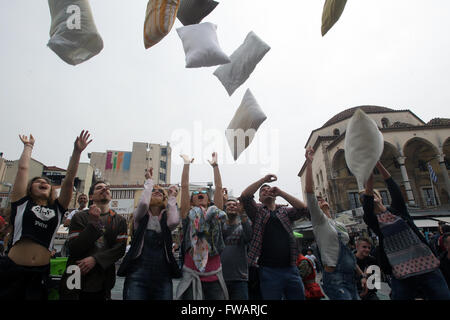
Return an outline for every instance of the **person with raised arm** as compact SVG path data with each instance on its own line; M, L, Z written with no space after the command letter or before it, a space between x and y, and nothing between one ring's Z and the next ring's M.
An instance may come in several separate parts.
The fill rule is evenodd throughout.
M349 236L345 226L332 218L330 207L323 197L314 195L314 185L312 169L312 164L314 157L314 151L312 147L308 147L305 154L306 162L307 166L306 171L305 191L307 198L307 204L311 214L311 220L314 234L318 247L320 253L319 258L323 267L323 276L322 278L324 291L330 300L359 300L356 282L356 274L361 277L362 286L366 287L366 277L357 265L355 256L348 246Z
M7 256L0 258L0 299L29 300L46 300L48 295L47 289L50 270L51 252L55 236L70 203L75 179L81 154L91 141L89 132L83 130L75 140L73 152L69 162L66 175L62 183L59 197L54 199L54 190L49 179L45 177L34 177L28 183L31 154L35 143L34 136L18 135L24 146L22 154L19 160L18 169L11 195L11 225L13 229Z
M305 300L304 287L296 263L298 255L298 249L296 241L293 235L293 222L304 217L309 217L309 210L303 202L289 194L276 187L270 187L269 183L276 181L277 177L272 174L268 174L245 189L241 194L240 199L247 214L253 224L253 233L249 248L248 258L250 266L258 267L261 296L265 300L280 300L284 298L288 300ZM275 203L277 196L283 197L292 207L280 206ZM259 190L260 205L255 202L254 194Z
M213 152L211 161L208 160L213 169L215 189L214 194L214 205L212 205L207 191L202 189L194 191L189 196L189 167L194 160L185 155L181 155L184 161L181 184L181 205L180 210L183 223L183 237L181 251L183 261L182 278L177 288L176 298L186 300L228 300L228 292L223 276L220 255L225 246L222 234L221 224L225 221L226 215L223 209L223 195L221 178L217 160L217 153Z
M173 243L171 232L178 226L180 219L176 202L176 197L179 189L175 186L170 187L168 193L159 185L154 185L153 178L153 167L145 172L144 190L134 214L134 228L135 232L130 250L127 255L131 255L123 290L123 300L173 300L173 289L172 278L180 277L181 273L173 255L172 248ZM144 232L139 232L141 226Z
M391 275L392 300L414 300L419 290L427 300L450 300L450 294L449 289L439 268L439 261L433 252L425 238L414 223L409 213L400 189L382 163L378 160L376 167L381 174L388 188L392 201L389 207L385 206L378 191L373 188L373 173L369 178L361 195L364 213L363 219L368 226L379 238L380 246L379 257L379 265L385 274Z

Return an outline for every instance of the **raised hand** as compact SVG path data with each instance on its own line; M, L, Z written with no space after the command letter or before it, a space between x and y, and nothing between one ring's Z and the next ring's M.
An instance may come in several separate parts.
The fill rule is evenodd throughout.
M89 207L89 211L88 212L91 217L95 219L99 219L101 214L101 209L94 204Z
M274 187L270 188L268 192L274 197L282 195L281 194L281 190L277 187Z
M193 162L194 160L194 158L190 159L189 156L183 154L179 156L182 157L184 161L184 164L189 164Z
M212 158L211 162L209 159L208 162L209 162L212 167L213 165L213 167L218 165L217 153L215 152L212 153Z
M305 156L306 160L310 162L311 163L313 162L314 156L314 151L312 147L310 145L306 150Z
M24 145L28 145L32 147L34 146L35 140L31 133L29 138L25 135L19 135L20 140L22 141Z
M228 192L227 188L222 188L224 203L228 200Z
M88 141L90 135L88 131L83 130L80 135L80 136L77 137L75 142L74 145L74 150L75 150L81 153L87 146L89 144L92 142L92 139Z
M153 173L153 169L151 166L150 168L145 170L145 178L146 180L151 179L152 179Z
M271 183L269 182L273 182L277 180L277 176L273 174L269 174L264 177L264 182Z
M169 197L174 196L172 197L177 197L179 190L179 188L175 185L173 185L169 187L168 191L168 195Z

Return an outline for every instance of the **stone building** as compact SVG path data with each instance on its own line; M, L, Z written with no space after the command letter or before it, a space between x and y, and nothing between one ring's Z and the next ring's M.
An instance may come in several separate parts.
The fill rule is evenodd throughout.
M389 108L377 106L361 106L344 110L330 119L321 127L312 131L305 145L314 147L315 157L313 164L313 171L316 194L324 196L328 201L333 211L338 212L354 209L360 206L356 180L347 167L344 155L345 132L348 122L358 107L377 123L384 138L384 150L380 160L401 188L404 197L411 209L424 210L435 210L439 208L449 208L450 188L449 174L450 164L450 119L435 118L426 123L410 110L394 110ZM384 203L389 202L389 194L381 176L375 170L374 187L380 190ZM303 188L304 199L306 197L304 191L306 172L304 159L299 175ZM437 183L431 182L428 167L429 163L437 177Z

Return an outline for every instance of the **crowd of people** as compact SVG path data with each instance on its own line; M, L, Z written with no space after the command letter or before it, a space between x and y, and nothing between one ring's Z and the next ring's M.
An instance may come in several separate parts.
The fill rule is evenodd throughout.
M174 185L166 189L154 183L152 167L145 172L144 190L133 215L132 227L129 231L126 219L110 208L111 191L107 181L95 181L87 194L77 197L79 207L66 216L81 154L91 141L88 131L82 131L75 141L72 155L58 197L48 178L34 177L29 181L29 166L35 140L33 136L19 136L24 146L11 194L10 215L0 218L0 299L47 300L50 264L55 236L60 224L68 227L68 238L60 255L67 256L67 265L60 282L59 298L65 300L109 300L118 275L124 277L123 300L282 300L318 300L326 298L333 300L379 300L373 279L382 279L389 284L392 300L450 300L450 226L440 223L438 235L423 234L414 224L399 188L380 161L376 166L388 188L392 201L389 206L385 206L378 191L373 188L373 174L360 194L366 224L373 237L355 236L336 220L327 200L315 193L312 168L314 150L309 146L306 151L306 203L273 185L278 176L269 174L249 185L238 198L231 197L223 186L216 152L209 162L213 171L215 189L213 197L204 188L189 192L190 166L194 160L185 154L180 188ZM311 219L315 244L301 251L293 228L294 222L303 218ZM172 233L180 225L182 230L179 241L174 242ZM290 205L276 204L279 196ZM173 287L173 279L178 279L177 288ZM179 192L181 200L177 206Z

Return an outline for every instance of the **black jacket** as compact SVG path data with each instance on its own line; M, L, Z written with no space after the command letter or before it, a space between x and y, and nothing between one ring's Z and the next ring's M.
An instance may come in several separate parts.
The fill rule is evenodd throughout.
M379 265L385 274L392 274L392 269L384 249L383 242L384 238L379 226L377 218L374 212L374 197L372 196L364 195L363 200L363 205L364 213L363 220L368 226L379 238L379 248L377 258ZM425 238L414 223L407 209L406 204L401 193L400 189L391 176L385 182L388 188L392 201L391 206L387 209L393 214L399 216L403 219L423 243L430 247Z

